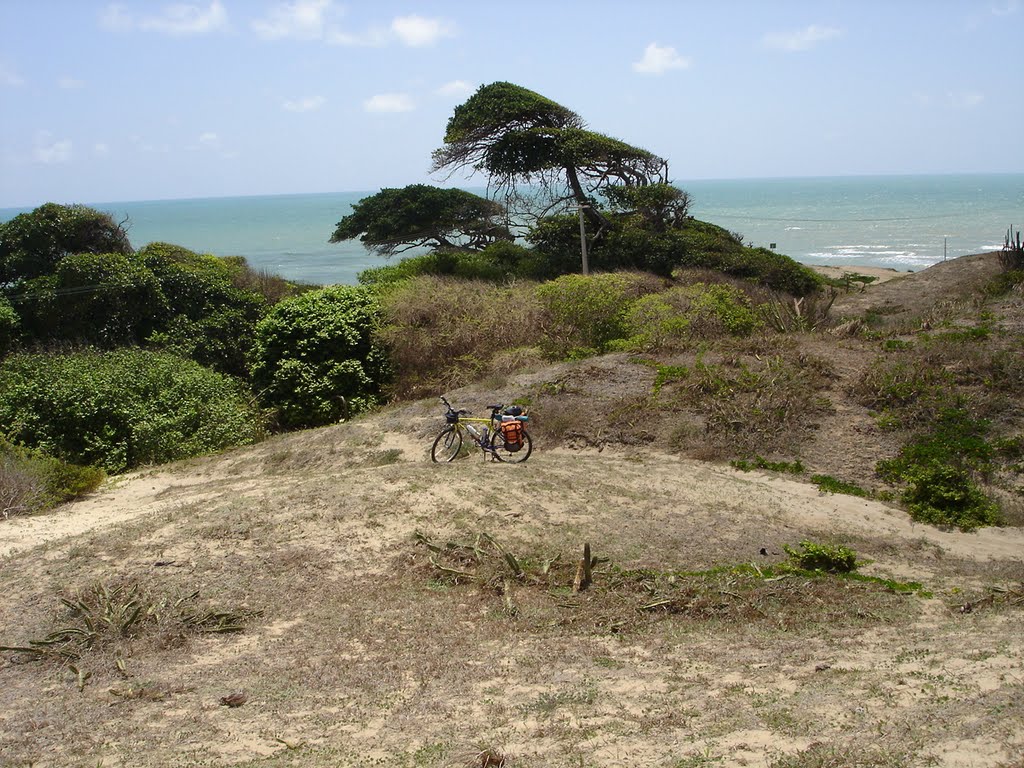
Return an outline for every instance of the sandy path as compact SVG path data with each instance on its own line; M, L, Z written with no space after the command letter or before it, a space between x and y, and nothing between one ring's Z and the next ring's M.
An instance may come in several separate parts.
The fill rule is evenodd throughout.
M682 497L708 499L746 510L749 515L764 515L798 529L927 542L955 556L981 561L996 559L1024 560L1024 530L1013 528L985 528L968 534L916 524L903 511L876 501L843 495L825 494L809 483L761 472L740 472L727 467L651 454L640 477L629 457L611 451L599 452L547 451L547 460L552 466L569 465L582 476L613 477L626 489L639 490L645 482L668 489ZM151 470L118 478L97 494L44 515L0 521L0 557L123 523L189 503L270 492L289 484L280 477L264 478L251 466L244 472L235 458L223 463L212 462L195 474ZM429 472L435 469L419 448L402 436L394 435L411 470ZM438 482L430 490L440 504L457 501L461 491Z

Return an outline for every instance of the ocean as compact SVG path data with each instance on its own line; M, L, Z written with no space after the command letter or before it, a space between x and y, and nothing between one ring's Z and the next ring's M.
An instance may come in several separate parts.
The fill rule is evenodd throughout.
M905 176L677 181L693 198L691 214L742 235L745 243L772 248L803 263L884 267L916 271L943 260L1000 248L1007 228L1024 226L1024 174ZM253 267L263 268L293 280L320 284L355 283L361 270L388 263L356 242L328 243L337 222L351 210L351 205L372 192L346 192L176 200L86 203L124 222L135 248L156 241L174 243L202 253L245 256ZM29 209L0 209L1 222Z

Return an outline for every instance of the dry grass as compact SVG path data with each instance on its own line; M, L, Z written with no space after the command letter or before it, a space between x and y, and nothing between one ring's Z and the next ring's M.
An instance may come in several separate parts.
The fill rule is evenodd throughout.
M945 601L955 585L968 599L983 598L1017 571L972 570L952 556L939 577L932 547L899 546L894 536L853 541L878 575L925 574L940 598L896 594L882 584L794 574L778 580L767 570L784 558L781 547L817 533L788 514L797 502L746 474L733 480L747 490L733 502L724 498L717 469L650 456L557 454L546 446L524 467L463 462L437 468L398 439L419 431L420 418L409 408L406 433L373 433L371 420L289 436L215 460L192 462L158 491L159 475L142 478L164 511L10 558L3 563L0 625L17 628L15 639L39 638L69 619L59 600L98 583L137 584L149 603L167 606L201 585L204 607L263 611L238 634L190 635L177 643L162 643L155 629L81 652L75 666L92 674L83 681L69 667L16 663L5 653L0 727L5 758L16 764L275 766L494 766L621 765L625 755L650 765L812 765L815 759L897 760L921 767L949 739L984 739L998 759L1010 759L1020 741L1002 718L1019 712L1022 610L1008 599L965 613ZM592 584L574 592L582 541L593 545ZM245 704L230 709L220 699L244 694ZM435 551L413 536L423 530Z
M1015 766L1024 756L1024 604L1024 539L1020 530L987 528L968 535L910 523L903 511L872 500L821 493L812 485L762 472L741 473L667 454L672 437L688 451L799 450L808 470L860 482L895 445L848 391L879 351L878 339L757 334L702 350L690 350L646 361L619 354L535 370L531 351L508 353L492 386L446 393L462 407L529 399L535 454L519 467L470 459L434 466L426 453L442 419L433 397L334 427L276 437L260 445L135 476L62 514L2 521L8 540L23 542L0 562L0 640L12 646L45 637L77 620L59 599L85 596L94 585L135 585L149 604L166 607L200 589L193 612L258 612L239 633L162 633L159 621L78 650L74 665L24 662L33 655L5 651L0 658L0 763L22 766L222 766L330 768L345 766L566 768L632 765L785 768ZM776 571L787 546L807 539L856 548L870 581ZM757 445L726 429L733 400L744 399L749 424ZM590 585L577 588L583 542L592 546ZM958 369L949 374L970 387L986 387ZM952 343L931 365L954 364ZM897 592L909 580L923 583L927 592ZM583 450L556 449L556 439Z

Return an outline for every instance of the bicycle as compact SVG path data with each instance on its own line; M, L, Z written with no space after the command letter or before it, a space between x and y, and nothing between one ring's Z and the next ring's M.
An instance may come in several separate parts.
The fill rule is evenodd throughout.
M526 461L532 453L532 441L524 426L529 417L517 406L506 407L500 404L487 406L491 412L489 418L469 417L470 412L464 409L457 410L442 396L441 401L446 408L445 416L447 425L436 438L431 449L431 458L436 463L452 462L461 455L466 437L482 450L485 457L489 454L493 460L509 463L521 463ZM479 430L474 424L483 424Z

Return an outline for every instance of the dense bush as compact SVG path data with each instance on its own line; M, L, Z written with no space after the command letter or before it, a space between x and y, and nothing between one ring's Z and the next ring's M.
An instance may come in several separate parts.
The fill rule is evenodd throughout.
M263 435L263 418L245 389L234 379L210 371L195 363L169 354L130 349L103 353L88 351L62 355L15 354L0 363L0 424L7 438L67 462L97 466L114 473L151 463L160 463L213 452L226 447L254 442Z
M237 262L190 251L182 247L163 243L153 243L140 250L138 255L155 276L166 299L166 308L160 325L146 340L151 344L188 358L219 371L238 376L246 375L248 368L247 352L254 344L255 324L267 310L267 302L262 294L248 289L239 288L237 284L244 269Z
M809 295L822 285L822 280L814 271L785 256L766 249L746 247L733 235L717 225L688 218L676 227L659 230L637 223L632 216L612 220L610 227L589 246L589 262L593 270L639 269L667 277L676 268L702 268L753 281L771 289L797 296ZM580 271L580 244L578 218L564 215L542 219L526 238L534 247L541 266L534 276L543 278Z
M13 348L18 333L19 317L11 305L7 300L0 296L0 360Z
M358 275L359 283L366 285L385 286L415 277L427 275L496 282L518 277L530 278L538 271L535 254L528 249L510 242L500 241L478 252L439 250L405 258L396 263L365 270Z
M626 334L625 317L632 303L642 295L658 289L661 285L640 274L607 273L591 275L566 275L538 286L536 293L551 321L542 345L553 357L574 356L604 352L612 341L623 338Z
M836 544L820 544L805 540L800 542L800 549L787 545L783 547L792 566L807 571L819 571L840 574L852 572L858 568L856 552L848 547Z
M923 522L969 530L982 526L999 524L1001 519L998 506L985 495L978 485L976 478L991 473L996 450L987 439L989 422L974 417L962 407L951 407L941 411L931 426L902 448L896 458L879 462L877 468L880 475L890 482L905 486L901 497L914 519Z
M94 490L104 479L104 472L96 468L65 463L36 451L18 447L0 437L0 516L7 517L19 514L32 514L71 500Z
M69 206L47 203L28 213L23 213L0 225L0 286L49 274L65 256L72 254L128 253L132 251L126 232L108 214L80 205Z
M383 298L384 321L376 337L387 349L395 369L394 393L403 396L418 396L466 384L483 371L490 361L515 349L534 345L541 336L542 310L531 283L501 286L488 283L430 276L408 280Z
M262 402L277 410L279 423L286 427L312 427L336 421L347 412L357 412L375 404L391 370L385 352L373 339L373 332L379 321L380 306L373 293L364 287L332 286L280 302L257 325L250 367L253 383Z
M162 321L166 303L161 287L155 276L134 254L108 253L100 254L83 253L66 255L55 266L53 272L22 283L23 297L18 304L26 339L40 342L65 341L108 347L140 344Z

